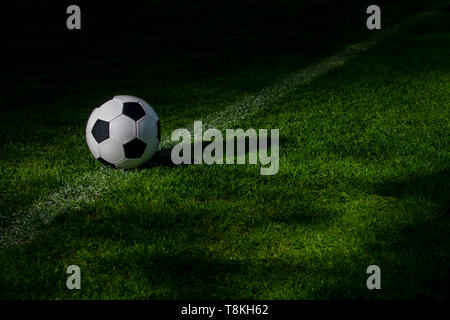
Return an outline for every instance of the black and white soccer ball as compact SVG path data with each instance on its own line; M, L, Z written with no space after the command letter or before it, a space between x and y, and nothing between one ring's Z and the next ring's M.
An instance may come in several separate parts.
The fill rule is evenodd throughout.
M87 123L86 130L86 140L89 148L93 156L103 164L118 168L129 169L140 166L149 160L156 152L160 142L161 135L159 117L150 105L143 100L137 97L121 95L122 96L116 96L99 107L93 110Z

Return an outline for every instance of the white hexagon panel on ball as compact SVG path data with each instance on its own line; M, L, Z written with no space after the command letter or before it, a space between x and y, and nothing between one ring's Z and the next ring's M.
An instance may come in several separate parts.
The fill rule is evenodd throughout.
M125 157L123 146L123 145L116 141L112 139L107 139L99 144L99 151L101 158L111 164L115 165L121 162Z
M121 114L110 122L110 138L111 138L120 143L125 144L133 140L136 136L136 121L127 116Z

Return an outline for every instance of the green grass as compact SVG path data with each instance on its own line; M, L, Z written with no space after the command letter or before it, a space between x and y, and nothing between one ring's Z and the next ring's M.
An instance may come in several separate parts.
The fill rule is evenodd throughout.
M370 50L337 69L293 91L266 109L238 123L235 127L280 129L280 172L274 176L260 176L258 165L209 165L173 166L163 150L155 159L155 164L142 170L116 171L104 168L90 156L84 140L84 126L91 109L120 91L140 96L152 104L162 119L163 135L221 109L289 73L309 65L347 45L368 37L372 34L356 23L362 6L346 0L344 8L352 8L346 21L322 31L310 17L296 41L304 40L305 46L265 50L264 41L258 42L257 18L242 8L235 20L250 19L238 34L225 34L217 46L211 48L213 31L191 39L194 46L199 39L208 42L197 51L193 48L178 56L162 36L149 45L139 34L129 42L142 44L129 61L123 61L126 52L117 52L106 58L97 55L109 43L120 50L120 41L133 33L125 31L112 40L104 29L94 37L84 34L68 40L77 54L98 39L103 43L84 56L71 55L71 59L44 63L48 70L31 62L20 67L21 73L8 68L1 77L4 93L2 97L0 180L0 227L7 227L17 213L87 175L106 177L107 188L94 199L66 209L29 242L0 250L0 298L65 299L205 299L240 298L271 299L378 298L386 299L449 298L449 275L450 95L450 30L448 9ZM386 14L387 25L399 22L420 9L419 1L393 1ZM382 267L382 291L369 291L366 287L366 267L374 263ZM66 290L67 265L78 264L82 271L82 290ZM160 45L165 54L150 53L156 64L145 56L146 48ZM339 16L329 12L316 21L339 21ZM320 8L304 0L302 9L314 11ZM13 86L8 86L8 76L13 76ZM19 52L30 45L22 42ZM253 46L243 46L251 38Z

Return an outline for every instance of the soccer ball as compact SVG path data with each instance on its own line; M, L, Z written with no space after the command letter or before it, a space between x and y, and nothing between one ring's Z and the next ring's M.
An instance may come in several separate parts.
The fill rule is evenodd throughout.
M102 163L109 166L118 168L129 169L140 166L149 160L155 153L159 145L161 136L159 117L150 105L143 100L137 97L121 95L122 96L116 96L99 107L93 110L87 123L86 130L86 140L92 155Z

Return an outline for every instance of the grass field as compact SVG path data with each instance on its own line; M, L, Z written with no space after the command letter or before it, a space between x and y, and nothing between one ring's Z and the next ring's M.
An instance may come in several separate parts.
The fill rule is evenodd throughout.
M344 1L195 1L188 5L178 1L147 1L125 5L112 1L78 1L82 10L82 31L65 30L67 2L51 1L8 1L10 35L3 50L10 57L0 76L0 155L0 299L449 299L450 149L450 6L440 1L377 1L382 9L382 31L368 31L365 25L367 1ZM174 129L192 126L194 120L219 119L217 125L230 128L280 129L280 171L274 176L260 176L259 165L172 165L168 142L144 169L124 171L105 168L90 155L83 132L91 110L117 94L134 94L149 102L160 116L163 140L167 142ZM223 122L219 113L240 103L257 99L264 91L294 74L306 74L351 45L372 40L375 44L306 81L279 89L280 94L254 109ZM82 270L82 290L66 289L66 267L75 264ZM368 290L366 268L373 264L381 266L383 290ZM418 13L432 9L432 13L416 18ZM391 33L392 26L404 26Z

